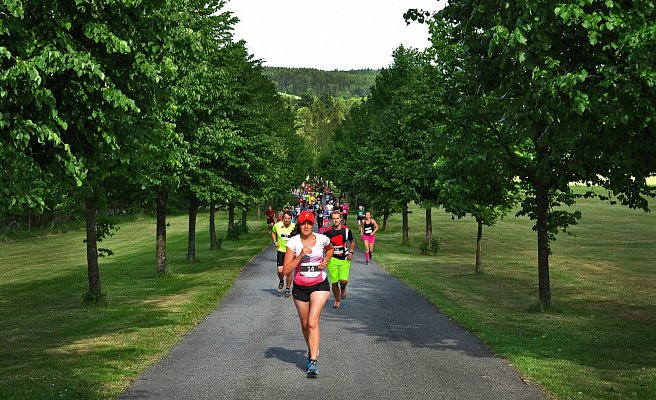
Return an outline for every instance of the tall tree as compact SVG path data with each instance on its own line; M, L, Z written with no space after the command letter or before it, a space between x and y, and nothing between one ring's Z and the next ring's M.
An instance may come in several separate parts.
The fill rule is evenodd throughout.
M566 229L580 218L580 212L557 209L560 204L572 205L576 199L568 184L574 181L600 183L612 189L628 205L646 207L646 202L640 195L654 193L645 183L645 177L654 173L653 146L643 146L653 142L653 120L642 117L628 117L636 108L653 107L655 90L646 71L653 70L654 59L640 56L654 44L642 38L653 36L654 6L645 1L639 1L630 6L617 1L592 1L555 5L542 2L516 2L499 8L495 2L452 1L433 18L452 29L452 38L463 46L464 64L470 80L480 84L465 95L465 101L475 99L497 144L506 154L506 171L519 179L527 196L519 213L536 221L538 249L539 297L545 310L551 306L549 267L550 242L559 230Z
M161 19L168 14L159 12L166 5L158 1L117 1L110 4L81 1L75 2L37 1L27 3L10 2L8 13L3 13L2 36L2 109L3 147L22 152L53 173L59 179L79 188L78 197L85 204L87 221L88 296L96 298L102 295L98 266L96 210L106 202L104 182L114 174L136 174L137 170L128 168L133 152L129 150L135 136L148 136L147 126L158 121L152 112L153 92L162 73L166 72L161 54L162 40L167 36L157 28L164 26Z

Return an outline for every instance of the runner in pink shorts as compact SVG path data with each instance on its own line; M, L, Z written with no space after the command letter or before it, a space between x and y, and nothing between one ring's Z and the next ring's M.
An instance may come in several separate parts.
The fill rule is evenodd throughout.
M362 227L362 237L364 242L365 252L365 264L368 265L369 264L369 260L373 258L373 249L375 241L375 235L378 229L378 225L376 221L371 217L370 211L365 211L365 218Z

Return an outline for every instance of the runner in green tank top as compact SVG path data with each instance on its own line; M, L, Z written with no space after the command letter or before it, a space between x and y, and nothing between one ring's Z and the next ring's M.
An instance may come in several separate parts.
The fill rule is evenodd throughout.
M285 211L282 221L277 222L273 227L271 233L274 245L277 249L277 267L279 282L277 291L282 294L285 284L285 276L282 272L285 254L287 249L286 243L292 236L296 234L296 224L291 222L292 219L291 212ZM290 297L291 293L292 273L290 272L287 276L286 288L284 292L285 297Z
M357 216L356 216L358 224L359 232L362 236L362 225L365 218L365 211L362 205L359 205L358 209L357 210Z

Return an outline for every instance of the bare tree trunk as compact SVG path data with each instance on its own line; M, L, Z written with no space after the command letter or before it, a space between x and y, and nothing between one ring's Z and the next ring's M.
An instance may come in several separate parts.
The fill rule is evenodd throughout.
M199 206L199 202L195 195L191 194L189 201L189 223L188 242L188 246L187 261L192 262L196 261L196 222L197 214Z
M216 207L214 202L210 202L209 209L209 222L210 244L210 249L213 251L218 248L215 224Z
M241 223L244 227L246 225L247 221L247 211L244 207L242 210Z
M384 211L383 216L383 226L382 230L385 231L387 230L388 220L389 216L389 212L388 211Z
M156 237L156 273L161 275L168 273L167 256L167 250L166 233L167 229L166 222L167 200L168 193L164 190L159 190L157 194Z
M235 206L233 203L229 203L228 206L228 228L234 228L235 218Z
M402 243L405 247L409 245L409 236L408 215L408 207L407 203L403 203L402 214L402 237Z
M482 274L482 241L483 229L483 225L482 221L477 221L477 236L476 255L475 274Z
M432 221L432 208L428 207L425 211L426 236L426 240L429 249L432 249L433 238Z
M85 202L86 236L87 257L88 275L88 293L91 298L99 298L102 293L99 272L96 228L96 217L97 213L95 201L92 193Z
M536 191L537 217L538 254L539 290L539 295L542 306L544 310L549 310L551 305L551 299L549 265L549 257L550 249L548 233L549 197L549 190L544 184L536 179L534 183Z
M261 205L258 201L257 206L257 211L256 209L257 214L257 218L258 220L262 218L261 215Z

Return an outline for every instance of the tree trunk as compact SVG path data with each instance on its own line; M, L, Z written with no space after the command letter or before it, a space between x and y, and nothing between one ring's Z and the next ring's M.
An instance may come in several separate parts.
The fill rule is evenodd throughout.
M245 226L247 222L247 211L244 207L242 210L241 222L242 226Z
M257 220L260 220L262 218L261 215L261 205L258 201L257 206L257 211L256 209L257 215Z
M210 245L210 249L213 251L218 248L215 224L216 207L214 202L210 202L209 209L209 223Z
M234 228L235 216L235 206L233 203L229 203L231 204L228 204L228 228Z
M387 211L384 211L383 216L383 226L382 230L384 231L388 230L387 229L389 214Z
M87 262L88 270L88 293L91 298L97 299L102 295L100 281L98 259L96 227L96 213L97 215L95 200L92 193L85 202L86 232Z
M407 203L403 203L402 214L402 219L403 223L402 232L402 243L405 247L409 245L409 236L408 215L408 207Z
M549 274L549 257L550 249L548 232L549 196L549 190L544 184L536 179L534 183L536 191L537 217L538 253L539 290L539 295L542 306L544 310L549 310L551 305L550 279Z
M195 238L196 234L196 222L197 214L199 206L199 202L195 195L191 194L189 202L189 224L188 241L188 245L187 262L194 262L196 259L196 242Z
M483 229L483 225L482 221L477 221L478 229L477 227L476 255L475 274L482 274L482 241Z
M161 275L168 273L166 239L166 229L167 231L166 222L167 200L167 191L163 190L159 190L157 194L156 236L156 273Z
M429 249L432 249L433 238L432 223L432 211L431 207L429 207L425 210L425 214L426 236L426 240Z

